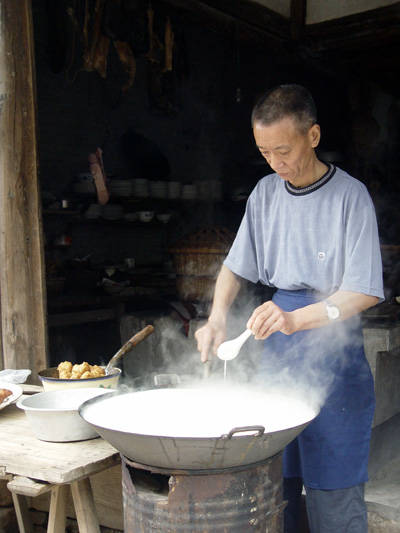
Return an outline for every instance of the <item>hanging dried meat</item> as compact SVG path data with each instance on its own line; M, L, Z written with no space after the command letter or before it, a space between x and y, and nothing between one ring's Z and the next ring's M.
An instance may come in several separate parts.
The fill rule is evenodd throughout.
M133 54L131 46L127 43L119 41L114 41L114 45L117 51L120 60L125 70L128 74L128 82L123 86L122 91L125 92L131 88L133 84L136 72L136 60Z
M104 78L106 78L107 66L107 62L109 47L110 39L105 35L101 33L98 41L97 46L94 52L93 63L94 70L95 70Z
M73 8L69 8L68 12L74 31L73 35L77 34L82 41L84 49L83 56L83 66L78 70L84 70L90 72L96 71L104 78L106 78L110 40L114 41L116 51L125 71L128 75L128 80L122 89L124 93L132 87L136 72L136 56L148 52L150 42L148 28L147 8L149 4L149 0L93 0L81 0L84 4L84 15L79 18L76 11L76 1ZM76 73L72 80L76 79Z
M156 32L154 20L154 13L150 6L148 11L149 27L149 34L151 37L150 49L147 55L147 87L150 106L152 110L155 114L175 117L175 112L171 103L172 85L173 50L174 42L174 35L170 20L167 16L163 26L164 38L162 43L159 37L159 30Z
M172 71L173 54L174 36L170 20L167 16L165 28L165 33L164 37L165 45L165 69L167 72Z
M85 17L83 34L84 36L84 44L85 48L84 53L84 60L83 69L87 71L98 71L103 78L106 78L107 60L109 45L109 37L102 33L102 25L101 27L105 0L97 0L94 13L94 20L91 33L91 40L89 37L89 22L90 18L88 0L85 1Z
M102 22L102 31L113 40L129 43L132 49L133 55L136 56L147 53L149 49L150 43L147 18L148 0L105 0L104 12Z

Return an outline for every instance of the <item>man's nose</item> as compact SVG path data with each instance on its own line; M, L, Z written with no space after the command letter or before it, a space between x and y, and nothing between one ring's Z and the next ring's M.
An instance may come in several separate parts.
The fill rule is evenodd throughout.
M282 158L277 155L270 155L269 161L268 162L270 166L274 169L279 169L282 165Z

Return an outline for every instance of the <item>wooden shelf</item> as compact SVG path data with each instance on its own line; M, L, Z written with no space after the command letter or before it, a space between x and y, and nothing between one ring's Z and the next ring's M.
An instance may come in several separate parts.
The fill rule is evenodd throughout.
M42 213L47 215L64 216L79 216L81 212L79 210L61 209L44 209L43 208Z

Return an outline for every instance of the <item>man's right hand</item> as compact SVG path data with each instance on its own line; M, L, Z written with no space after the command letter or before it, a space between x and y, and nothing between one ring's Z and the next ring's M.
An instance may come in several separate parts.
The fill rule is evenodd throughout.
M226 329L224 325L209 321L207 323L196 331L194 335L197 341L197 348L200 352L201 356L201 361L205 363L208 359L208 355L211 349L214 356L217 356L217 350L221 343L225 341L226 335Z
M217 357L217 350L221 343L225 341L226 337L226 322L229 308L239 292L242 283L241 279L232 272L223 264L216 281L215 291L213 301L212 309L207 323L195 332L195 337L197 340L197 347L201 354L201 361L206 363L210 350Z

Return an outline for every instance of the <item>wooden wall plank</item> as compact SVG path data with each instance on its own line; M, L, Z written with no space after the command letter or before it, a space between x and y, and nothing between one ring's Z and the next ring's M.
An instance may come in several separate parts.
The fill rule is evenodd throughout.
M31 0L3 0L0 4L0 213L0 269L3 364L4 368L28 368L32 370L31 382L36 382L37 371L47 366L47 344L44 251L38 176L35 70Z

